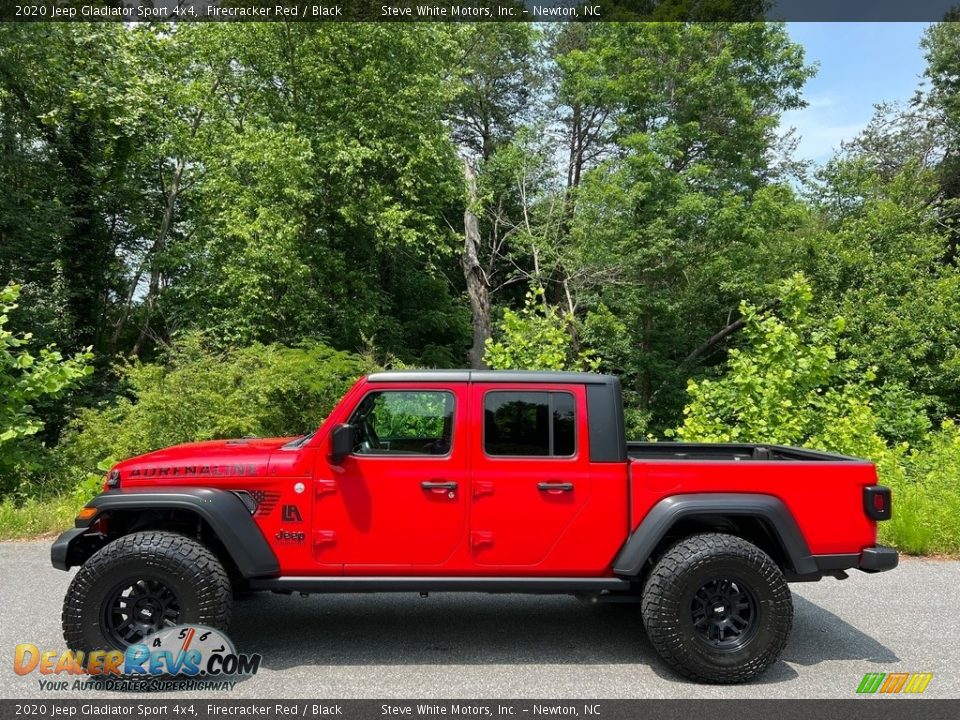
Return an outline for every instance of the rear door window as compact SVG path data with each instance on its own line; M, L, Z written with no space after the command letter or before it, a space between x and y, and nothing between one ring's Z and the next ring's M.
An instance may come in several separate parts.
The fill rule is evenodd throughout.
M484 397L484 451L490 456L535 457L572 457L576 450L576 416L574 396L565 392L531 391L490 391Z

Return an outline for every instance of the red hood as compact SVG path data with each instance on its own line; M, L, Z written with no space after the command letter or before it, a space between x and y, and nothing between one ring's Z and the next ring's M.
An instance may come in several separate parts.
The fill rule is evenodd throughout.
M189 478L207 478L266 475L270 457L275 450L290 441L290 437L280 438L263 438L194 442L169 447L131 458L117 464L114 469L121 471L121 485L135 484L141 480L153 483Z

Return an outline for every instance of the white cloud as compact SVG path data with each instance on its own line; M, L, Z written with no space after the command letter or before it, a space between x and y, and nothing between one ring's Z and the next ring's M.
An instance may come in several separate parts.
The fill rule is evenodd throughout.
M859 121L852 121L851 115L857 115L861 113L852 113L835 97L824 95L808 98L808 106L802 109L787 111L781 118L781 132L786 132L792 127L796 129L796 135L799 141L796 154L798 159L807 159L822 163L829 159L835 150L839 149L842 142L851 140L864 129L869 121L869 116Z
M837 101L834 97L827 95L822 95L806 98L808 104L807 109L817 109L837 106ZM793 112L801 112L799 111L790 111Z

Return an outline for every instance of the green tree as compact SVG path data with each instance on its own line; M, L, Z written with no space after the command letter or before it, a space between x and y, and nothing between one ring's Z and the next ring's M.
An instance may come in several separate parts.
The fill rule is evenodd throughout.
M28 334L16 334L6 328L10 313L15 309L20 287L16 285L8 285L0 291L0 491L8 490L16 479L9 476L9 472L19 459L15 442L34 435L43 428L43 421L35 414L34 404L42 399L57 396L75 385L93 370L87 363L93 357L89 351L80 353L67 360L52 344L33 353L27 347L32 337Z
M825 324L809 314L813 294L809 282L800 274L782 283L777 310L764 312L746 302L742 304L744 347L731 350L722 377L688 382L689 403L684 410L684 421L675 433L682 440L716 442L752 442L815 447L878 458L886 449L877 432L877 418L870 404L875 392L873 370L860 367L855 360L841 358L839 350L845 322L839 315Z
M924 401L935 415L955 413L960 407L958 388L960 365L960 331L955 320L960 312L960 275L952 264L944 263L945 235L935 210L929 206L927 192L935 181L932 173L910 166L886 183L855 159L831 165L822 223L806 241L806 264L816 281L820 297L818 313L822 318L838 312L848 319L848 354L876 365L881 381L905 387ZM829 207L846 207L838 216Z
M462 181L445 117L455 93L454 75L435 72L455 65L455 32L447 26L253 26L103 26L41 24L33 28L0 27L0 178L10 190L0 201L0 271L23 285L24 312L16 322L66 349L92 343L101 357L131 353L148 359L183 330L208 330L225 344L323 338L347 348L361 347L370 336L386 351L435 363L460 364L468 321L459 301L455 231L444 221L460 204Z
M170 287L160 305L172 328L206 328L228 344L294 342L306 337L324 340L341 348L357 349L372 337L379 348L409 360L459 364L466 333L466 314L456 305L461 284L447 280L456 270L455 235L443 218L460 203L462 181L443 115L453 95L452 81L436 71L450 64L454 48L451 29L440 26L306 24L289 27L251 24L240 28L191 27L196 42L216 53L221 139L205 145L197 160L203 172L193 189L185 231L189 238L172 258L164 283Z
M480 23L465 26L458 31L459 59L463 66L453 76L457 84L457 91L450 106L453 123L453 139L463 150L487 161L501 145L509 141L530 116L541 79L536 47L538 32L529 23Z
M537 287L527 293L525 307L517 313L506 308L498 328L500 338L487 340L485 358L486 364L495 369L570 370L595 371L600 363L592 350L576 347L572 341L570 327L575 321L571 315L558 312L555 308L543 303L544 293L543 288Z
M130 81L138 74L129 48L133 34L118 26L39 22L34 28L5 23L0 29L0 135L5 149L0 155L0 178L4 178L5 196L0 203L0 271L24 285L25 314L44 341L54 341L71 352L89 345L101 350L107 345L108 297L116 288L121 268L117 253L126 240L125 206L139 204L140 195L132 162L143 137L137 115L141 106L129 93Z
M456 92L449 106L452 124L452 138L462 154L463 241L460 259L471 315L472 341L468 355L471 367L483 367L486 341L492 333L491 309L496 295L512 284L512 279L500 280L510 268L511 239L517 224L517 191L512 183L502 184L484 176L488 169L497 165L494 159L497 153L509 147L534 110L542 59L537 46L538 32L528 23L479 23L464 26L457 33L462 68L453 76Z
M602 306L619 318L631 334L632 349L606 347L604 337L594 347L636 393L632 399L657 431L674 423L682 405L685 379L715 366L729 339L742 324L736 310L741 297L766 305L776 281L789 272L782 263L796 229L809 220L802 203L770 168L781 112L803 105L799 90L812 71L803 62L803 53L780 25L605 24L559 59L568 91L581 106L609 108L606 154L583 177L577 189L565 274L579 279L579 308L586 313Z
M925 75L930 79L932 87L925 101L927 106L937 114L936 125L942 128L942 143L938 149L942 151L937 168L937 174L940 188L939 209L941 220L948 230L947 258L955 264L960 262L960 23L956 22L960 9L953 7L951 20L933 25L927 30L921 46L926 50L927 67Z
M811 277L818 293L813 313L825 320L839 313L848 320L844 353L876 367L882 398L877 404L885 437L918 443L931 427L927 414L935 420L960 412L958 361L960 357L960 328L955 321L960 311L960 275L952 254L952 229L949 200L944 200L941 163L946 134L937 112L923 101L910 106L881 106L867 128L817 173L807 195L815 219L796 236L791 261Z
M929 27L921 44L926 53L927 66L925 74L931 81L932 86L929 100L932 105L943 113L945 121L952 136L949 157L944 159L951 163L957 163L960 138L960 29L955 22L942 22ZM957 168L951 164L950 169L954 172Z
M123 393L113 401L80 411L66 430L55 456L62 482L95 472L108 459L119 460L163 447L191 441L254 436L290 436L313 432L358 377L377 368L370 359L315 343L294 347L255 344L242 349L221 350L194 333L174 345L163 363L130 362L121 367Z

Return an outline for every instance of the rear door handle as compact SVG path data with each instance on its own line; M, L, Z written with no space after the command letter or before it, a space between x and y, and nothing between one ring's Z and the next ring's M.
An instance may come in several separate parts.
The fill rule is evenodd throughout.
M420 483L423 489L437 491L443 490L448 491L455 491L458 487L458 483L451 481L424 481Z
M569 482L539 482L537 486L539 491L550 492L569 492L574 490L574 484Z

